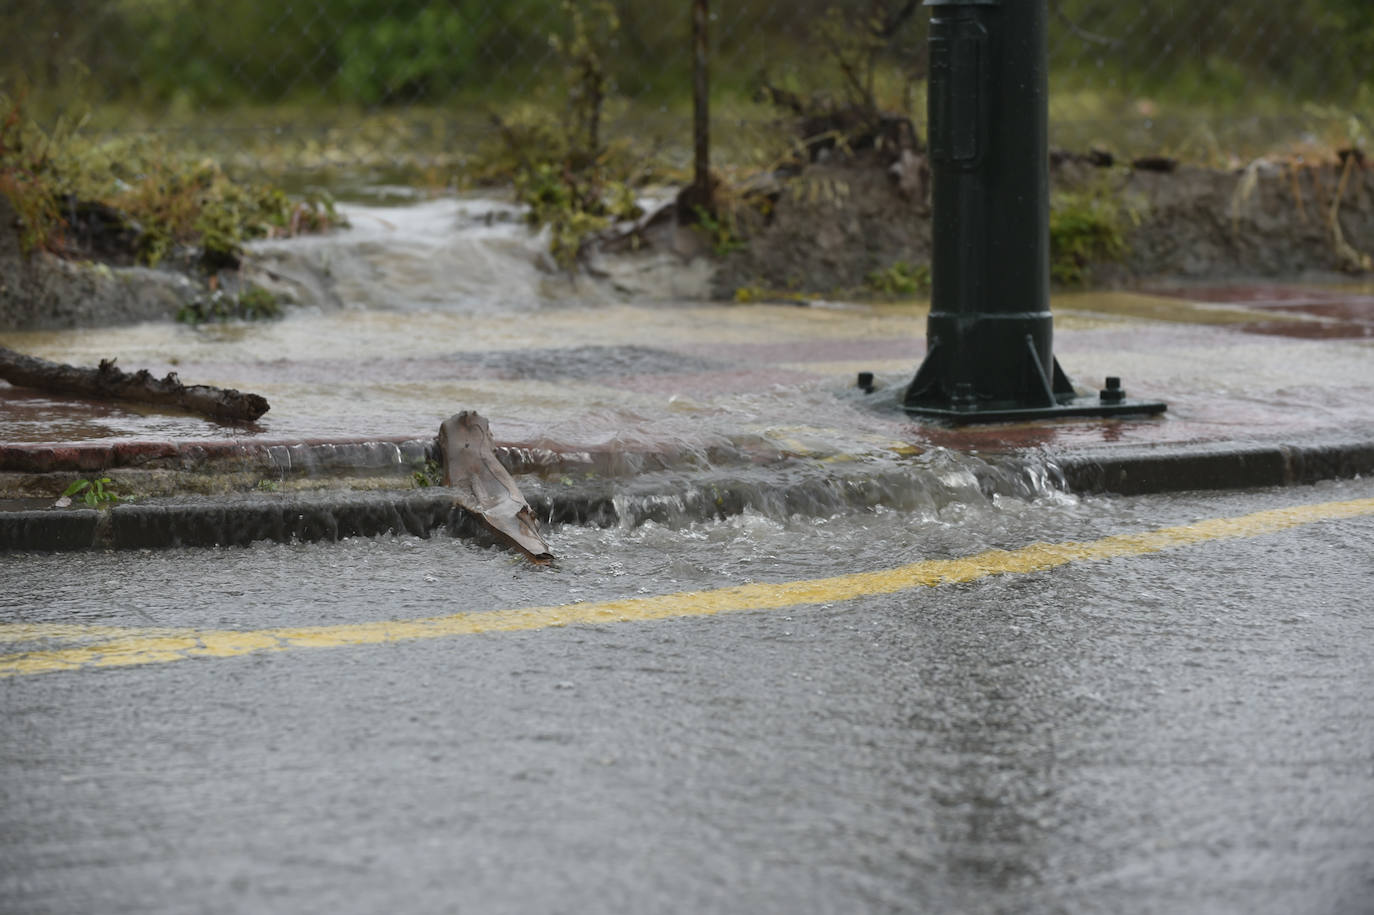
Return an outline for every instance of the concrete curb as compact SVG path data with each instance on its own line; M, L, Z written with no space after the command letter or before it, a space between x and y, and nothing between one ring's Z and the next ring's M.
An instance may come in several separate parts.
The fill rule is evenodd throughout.
M436 438L399 437L370 439L321 439L302 441L258 441L212 440L179 442L141 441L107 443L53 444L0 443L0 473L27 474L86 474L123 470L174 470L202 473L251 472L272 480L321 473L341 475L402 474L424 467L426 461L439 459ZM660 448L627 449L622 446L582 447L554 444L539 446L500 442L494 447L497 457L510 473L591 473L621 475L747 459L746 448L732 444L716 444L697 453L667 444Z
M120 505L106 510L54 509L0 512L0 551L67 551L89 549L156 549L174 547L244 546L259 541L334 541L343 537L407 534L426 538L441 527L455 537L490 543L482 524L456 506L447 489L369 492L339 490L302 494L240 494L212 501L184 499ZM1057 470L1063 486L1074 493L1156 494L1173 491L1254 488L1303 484L1374 473L1374 441L1353 441L1312 445L1270 444L1143 448L1104 454L1041 455L1043 466ZM721 475L697 474L663 481L619 482L651 501L647 507L628 515L612 484L563 487L532 482L525 493L535 514L548 523L604 526L664 519L651 502L654 497L674 503L681 516L697 520L740 514L752 503L748 485ZM861 466L856 473L826 478L838 486L861 489L885 475L888 481L902 477L901 471L865 472ZM771 495L788 510L808 496L784 488ZM1039 463L1015 456L1006 456L1009 469Z
M1374 442L1354 441L1308 445L1276 444L1184 446L1132 449L1110 453L1079 454L1050 458L1062 470L1068 490L1078 493L1110 493L1137 495L1189 490L1220 490L1308 484L1327 479L1349 478L1374 472Z
M157 549L177 547L246 546L259 541L286 542L336 541L344 537L407 534L426 538L442 527L453 536L486 544L496 542L478 519L454 504L454 494L443 487L424 490L370 492L340 491L282 496L274 494L244 494L209 502L186 500L126 504L104 509L48 509L0 512L0 551L58 552L88 549ZM533 511L550 523L610 525L617 518L610 498L575 494L556 501L538 495L529 500Z

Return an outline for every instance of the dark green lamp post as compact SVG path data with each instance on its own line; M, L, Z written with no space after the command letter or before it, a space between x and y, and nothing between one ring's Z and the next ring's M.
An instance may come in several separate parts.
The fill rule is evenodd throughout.
M1049 308L1049 233L1047 0L924 0L932 10L930 27L929 138L933 217L932 306L927 329L927 354L903 399L907 413L959 423L1163 412L1166 404L1128 399L1115 377L1098 397L1078 397L1054 356L1052 318Z

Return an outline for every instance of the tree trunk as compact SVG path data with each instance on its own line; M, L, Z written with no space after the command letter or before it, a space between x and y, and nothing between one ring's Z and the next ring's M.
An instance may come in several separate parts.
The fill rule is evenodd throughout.
M0 378L15 386L35 388L54 393L89 399L130 401L179 408L219 420L253 422L269 410L269 404L263 397L234 390L202 385L183 385L174 371L157 380L146 369L131 374L116 368L114 359L102 360L98 368L88 368L56 363L23 354L0 346Z

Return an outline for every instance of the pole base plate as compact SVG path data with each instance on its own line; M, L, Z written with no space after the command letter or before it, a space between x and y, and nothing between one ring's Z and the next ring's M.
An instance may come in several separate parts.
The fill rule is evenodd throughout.
M979 423L1018 422L1058 418L1136 416L1156 415L1167 411L1165 402L1129 399L1110 401L1090 396L1077 398L1050 406L974 406L962 408L920 405L904 405L905 412L912 417L935 420L956 425Z

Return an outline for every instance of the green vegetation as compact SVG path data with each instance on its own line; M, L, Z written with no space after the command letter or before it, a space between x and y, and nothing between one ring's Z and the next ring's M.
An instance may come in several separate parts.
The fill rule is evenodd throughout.
M57 238L62 221L58 206L59 186L54 182L53 144L24 119L17 103L7 104L4 96L0 95L0 184L0 193L8 198L19 219L20 243L25 252L51 246Z
M207 271L234 265L248 240L325 229L339 220L328 197L290 198L278 188L236 179L244 173L372 169L374 178L443 188L493 182L512 185L535 227L546 228L555 261L571 271L589 237L640 215L636 191L651 181L686 176L692 55L687 0L332 0L295 5L232 0L210 6L186 0L11 0L0 9L0 102L0 189L18 212L24 247L83 255L71 242L78 203L97 204L115 213L132 261L153 264L194 251ZM1293 0L1280 8L1251 3L1180 4L1175 0L1050 0L1055 21L1051 65L1052 143L1081 150L1095 143L1122 155L1159 153L1231 167L1263 152L1294 151L1295 136L1307 135L1318 156L1367 145L1374 123L1374 4L1367 0ZM715 7L711 25L712 159L723 178L806 159L796 122L844 146L854 126L835 116L858 114L859 124L893 113L924 123L927 12L908 0L749 0ZM1124 255L1123 208L1094 193L1055 197L1051 231L1056 282L1084 282L1087 263ZM881 295L916 295L929 283L917 266L894 264L869 274L866 286ZM738 249L748 218L718 211L696 221L718 255ZM215 320L239 312L243 303L223 297L188 306L187 320ZM151 142L154 127L175 140Z
M695 207L696 218L694 225L710 242L714 254L719 258L744 248L746 243L739 233L733 208L724 205L718 215L713 215L703 207Z
M427 488L441 486L443 479L443 470L440 464L432 459L426 459L422 468L416 470L411 474L417 488Z
M773 303L796 304L807 304L808 296L804 293L791 290L781 290L769 289L757 286L742 286L735 289L733 296L734 301L739 304Z
M107 507L113 503L118 501L120 497L110 488L112 481L108 476L95 479L80 479L69 485L63 492L62 497L67 499L79 495L88 507L94 508Z
M24 77L43 91L68 88L81 77L71 62L79 60L93 82L123 101L189 108L302 101L370 104L436 103L493 91L513 100L537 83L549 31L565 12L561 0L321 0L308 4L273 4L252 0L226 0L211 7L188 0L116 0L98 4L61 0L8 0L0 17L0 79ZM1057 77L1083 85L1133 81L1141 92L1174 91L1241 98L1258 83L1284 83L1306 99L1347 100L1355 82L1371 79L1366 63L1374 57L1374 15L1367 0L1298 0L1279 6L1239 3L1181 4L1174 0L1113 3L1096 0L1055 0ZM713 82L732 92L751 91L762 67L775 84L819 81L835 88L836 73L815 74L817 40L826 41L833 7L845 10L832 43L851 65L857 85L871 85L863 59L876 45L878 67L920 65L926 17L920 10L889 35L885 27L909 4L896 0L794 0L784 5L754 0L716 6L712 28L715 56ZM687 92L689 3L617 0L618 36L613 63L605 72L624 94L661 99ZM1157 66L1166 42L1176 46L1178 58Z
M295 202L277 187L233 180L214 161L181 155L143 139L87 137L82 131L84 120L61 119L47 131L24 113L23 99L0 95L0 192L8 197L21 221L21 243L26 251L40 249L77 255L85 253L68 235L100 235L86 242L100 248L106 256L124 257L154 266L179 247L196 248L202 266L211 271L238 264L246 240L321 231L340 222L331 198L319 194ZM84 226L69 225L73 219L88 221Z
M1285 96L1350 104L1361 83L1374 80L1369 64L1374 58L1374 7L1366 0L1296 0L1276 6L1247 3L1178 4L1175 0L1136 0L1130 3L1105 3L1098 0L1056 0L1061 24L1071 23L1080 48L1054 72L1058 86L1070 90L1086 86L1121 88L1167 100L1220 100L1234 104L1249 102L1256 92L1281 87ZM1175 54L1162 66L1160 54Z
M9 0L0 11L0 89L31 87L45 126L81 102L99 102L95 127L136 126L139 111L157 111L158 124L225 123L225 113L251 111L246 123L293 126L303 110L331 108L355 121L362 108L426 105L463 123L466 110L531 103L553 112L563 105L557 60L579 56L564 0L321 0L308 4L270 4L255 0L230 0L210 6L185 0ZM1367 0L1294 0L1281 6L1250 3L1181 4L1175 0L1052 0L1054 34L1052 86L1066 122L1094 119L1151 118L1156 132L1178 117L1298 113L1305 102L1368 113L1374 100L1374 6ZM822 90L861 105L920 116L927 14L904 0L794 0L786 4L752 0L714 8L711 67L717 110L732 104L762 123L770 108L741 103L765 83L804 94ZM632 100L645 117L686 100L690 90L689 4L685 1L615 0L613 34L596 34L607 20L591 0L570 5L585 21L584 35L612 52L598 55L597 83L606 95ZM439 132L434 147L472 138Z
M257 286L249 286L236 296L219 289L194 299L179 309L175 318L181 322L196 325L204 323L238 320L266 320L281 317L281 303L275 295Z
M558 124L529 111L509 122L496 117L505 148L485 168L489 174L499 174L501 160L510 163L517 198L529 207L528 218L532 226L550 226L550 251L560 266L573 271L585 240L617 221L639 218L643 214L630 183L635 170L625 144L603 145L602 122L610 91L605 68L620 26L614 7L607 2L582 3L566 0L561 5L567 32L551 34L548 41L563 66L567 94L563 120Z
M865 278L865 287L871 292L887 296L896 296L911 297L919 295L929 290L931 281L930 266L925 264L913 265L903 261L897 261L885 269L871 271Z
M1105 191L1060 191L1052 194L1049 225L1051 256L1051 277L1054 282L1065 285L1078 285L1086 281L1092 262L1120 261L1128 251L1124 235L1126 214L1122 203Z

